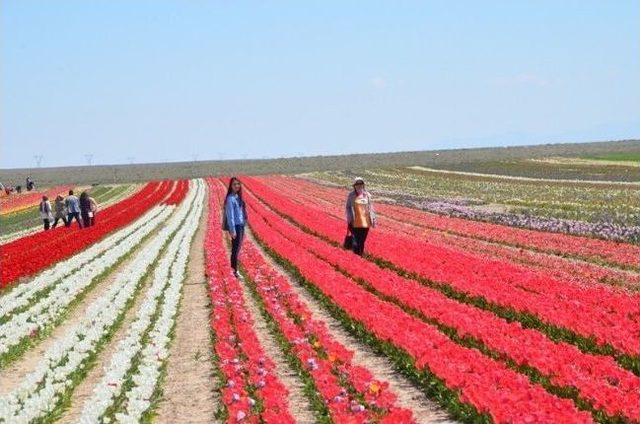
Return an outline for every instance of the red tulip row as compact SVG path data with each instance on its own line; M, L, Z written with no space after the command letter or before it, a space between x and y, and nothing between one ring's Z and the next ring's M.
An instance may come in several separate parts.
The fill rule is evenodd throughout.
M640 354L640 304L635 297L625 293L617 293L604 287L580 287L542 276L529 269L502 261L477 256L442 246L436 246L424 241L401 236L378 228L370 234L366 249L375 257L380 258L408 272L453 288L459 292L484 299L494 304L538 316L542 321L560 327L564 327L586 338L594 338L598 344L609 344L619 351L636 356ZM344 238L345 225L343 221L331 216L324 210L312 204L300 205L254 178L244 178L249 188L270 206L287 215L302 225L338 243Z
M460 218L439 215L401 206L379 203L376 210L382 214L398 220L407 221L426 228L449 232L464 236L469 236L489 241L542 251L557 254L599 260L618 266L640 268L640 246L623 243L562 234L530 230L490 223L467 220ZM317 194L323 195L336 200L341 204L344 200L344 194L342 190L330 188L299 179L287 178L285 183L296 190L310 190Z
M296 356L312 377L332 418L336 422L364 423L369 422L396 423L413 423L411 411L395 406L396 397L388 388L388 383L376 380L368 369L352 364L353 352L332 338L323 322L314 320L305 304L301 302L284 277L273 269L264 259L252 241L246 241L244 245L242 263L251 280L256 284L258 293L272 319L276 321L280 330L292 346Z
M430 243L476 254L524 265L554 279L579 285L588 285L600 287L602 284L633 289L640 289L640 274L602 266L593 263L577 261L558 256L481 240L477 238L451 234L421 226L418 221L396 218L391 215L378 215L378 225L386 230L392 230L398 234L406 234L411 237L417 237ZM266 181L273 187L286 194L296 194L291 200L303 204L310 201L320 202L329 209L334 217L342 218L344 198L337 198L333 192L323 194L322 191L328 188L302 180L286 177L267 177ZM379 206L376 209L384 209L387 205ZM321 188L319 193L315 191L316 186Z
M519 366L533 367L554 385L566 388L575 387L582 398L587 400L594 408L603 410L610 416L621 416L633 421L640 421L640 378L629 371L622 369L611 357L585 354L571 344L554 342L539 332L523 328L518 322L509 322L489 312L456 302L435 290L408 279L357 256L345 254L344 250L334 247L323 241L302 231L259 203L255 201L250 203L253 223L257 219L264 220L275 231L285 236L293 244L301 247L356 279L363 282L378 293L411 310L419 312L423 317L454 330L458 337L472 337L503 358L509 359Z
M170 195L164 202L165 204L170 205L176 205L182 202L186 195L189 189L189 180L179 180L176 185L173 191Z
M237 279L231 276L228 264L228 258L221 234L220 207L218 196L212 195L209 202L210 208L208 227L205 241L206 267L213 309L211 325L215 334L214 348L219 361L219 366L226 380L226 385L222 390L222 399L228 414L227 422L274 423L295 423L288 410L287 399L288 395L287 390L275 374L274 365L266 355L252 327L253 321L243 300L242 290Z
M33 206L38 205L43 195L47 196L51 199L59 194L63 194L69 190L70 186L55 186L57 187L50 188L43 191L34 191L18 194L13 194L0 198L0 214L8 214L14 212Z
M334 269L331 265L293 243L258 216L251 219L250 224L255 234L275 253L289 262L308 282L312 284L354 321L361 324L379 340L390 343L410 355L417 369L430 372L444 383L449 390L459 393L459 401L473 406L480 413L489 414L495 422L592 422L591 414L577 410L571 401L558 398L548 393L540 386L531 383L526 377L483 355L477 350L461 346L442 334L437 328L420 320L393 304L382 300L361 287L352 280Z
M59 227L46 232L41 232L30 235L0 246L0 260L2 264L0 272L0 288L8 285L22 277L34 274L53 264L70 256L99 240L108 234L132 222L153 207L162 202L171 190L173 185L172 181L148 183L145 188L134 195L119 202L98 213L100 217L94 226L77 231L75 225L69 228Z

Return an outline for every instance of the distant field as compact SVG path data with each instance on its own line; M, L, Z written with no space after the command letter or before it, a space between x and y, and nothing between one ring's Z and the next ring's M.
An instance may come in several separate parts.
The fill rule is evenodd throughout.
M591 156L585 156L585 158L597 160L616 161L627 161L640 162L640 152L615 152L611 153Z
M417 165L435 168L514 175L560 178L628 180L640 179L640 170L630 169L627 174L609 170L606 166L601 169L566 166L542 166L529 163L531 159L554 157L572 158L613 154L640 154L640 140L625 140L621 141L483 148L388 153L306 157L253 160L206 161L151 164L84 166L30 169L10 169L0 170L0 181L6 184L21 184L29 174L41 185L53 185L65 183L78 184L109 184L129 182L140 182L159 179L172 179L230 175L294 174L315 171L338 170L351 170L356 171L365 169L401 167Z
M497 177L433 171L426 171L404 167L404 168L369 169L357 173L366 179L371 190L379 195L393 198L402 203L421 205L431 202L439 202L438 206L445 212L452 208L468 210L467 214L486 212L500 212L555 219L564 219L597 223L609 223L626 226L640 225L640 185L610 182L603 184L592 184L583 182L569 183L550 182L546 180L530 180L507 179ZM308 174L311 178L331 182L347 188L355 175L353 171L326 171Z

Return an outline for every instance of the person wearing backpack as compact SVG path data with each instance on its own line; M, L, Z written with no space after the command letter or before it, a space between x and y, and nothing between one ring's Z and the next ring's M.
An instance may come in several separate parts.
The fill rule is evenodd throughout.
M375 227L376 221L376 217L375 213L369 192L365 190L365 181L360 177L355 177L353 184L353 190L348 195L346 203L346 216L348 227L348 231L352 236L352 251L358 255L362 256L364 252L364 248L369 229ZM348 245L347 239L344 245Z
M245 226L247 219L246 206L242 196L242 184L238 178L232 177L229 183L227 192L224 203L223 230L227 231L232 239L231 260L231 266L235 277L239 277L238 268L238 259L242 242L244 237Z

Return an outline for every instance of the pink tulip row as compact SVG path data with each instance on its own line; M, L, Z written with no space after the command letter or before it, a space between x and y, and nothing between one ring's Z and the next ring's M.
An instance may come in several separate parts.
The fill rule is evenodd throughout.
M458 391L460 401L474 406L478 412L489 414L495 422L592 422L591 414L576 409L572 402L549 394L542 387L532 383L527 378L473 349L461 346L442 334L437 328L410 315L397 306L382 300L361 287L352 280L334 269L332 265L305 250L282 235L279 230L273 228L261 217L253 216L250 223L256 235L274 251L291 263L306 280L312 284L356 322L360 323L380 340L390 343L408 353L414 359L417 370L427 370L441 380L451 391Z
M484 241L472 235L457 235L429 228L421 224L421 220L406 218L386 211L389 205L382 204L376 206L378 213L378 221L380 227L402 233L443 246L454 247L459 250L527 266L539 273L548 275L552 279L579 285L601 286L603 284L618 288L640 290L640 274L586 262L577 261L555 255L522 248L516 248L497 243ZM287 194L296 194L290 198L298 203L303 203L311 201L320 202L338 218L342 217L344 192L340 198L334 190L299 179L288 177L268 177L269 185ZM392 207L411 212L424 213L410 208L394 206Z
M625 293L617 293L603 286L586 288L555 280L539 274L525 267L460 251L444 246L439 246L381 229L375 229L367 242L367 250L370 254L393 264L397 267L426 279L446 285L460 292L476 297L480 297L494 304L538 316L544 322L568 329L586 338L592 337L601 345L609 344L619 351L636 356L640 354L640 304L635 297ZM338 243L342 241L345 231L345 223L314 204L300 205L254 178L248 178L249 188L270 206L289 216L302 225Z
M640 378L629 371L622 369L611 357L585 354L571 344L554 342L539 332L523 328L518 322L509 322L489 312L459 303L432 289L359 257L345 254L344 250L334 247L318 238L305 233L276 214L254 199L250 205L252 214L261 218L275 231L283 235L293 244L304 247L308 251L354 278L364 282L376 291L400 304L420 313L425 317L455 330L460 337L469 336L483 343L486 347L521 366L533 367L557 386L578 388L579 396L589 401L594 408L603 410L610 416L622 416L633 421L640 421Z
M264 259L253 242L248 240L244 244L242 262L247 273L255 284L269 314L277 323L281 331L292 346L296 356L312 377L332 418L336 422L366 423L370 422L393 423L413 423L411 411L395 406L396 397L388 388L388 383L376 380L368 369L352 364L353 353L338 342L329 334L324 323L312 318L309 309L299 299L285 278L274 270Z
M405 207L380 203L378 207L378 212L393 218L414 223L423 227L481 239L494 242L552 253L557 254L598 260L622 267L640 268L640 247L631 244L556 233L537 231L440 215ZM344 194L342 190L314 184L306 180L283 177L267 177L264 181L285 181L288 186L300 190L311 190L316 194L343 201Z
M216 337L214 347L219 363L220 370L225 375L226 385L222 390L222 399L228 414L227 422L232 423L240 422L291 423L295 422L289 411L287 402L288 394L287 390L274 372L274 364L265 354L252 326L253 321L243 300L242 290L237 279L231 276L228 264L228 257L220 229L220 205L217 196L213 195L210 198L210 209L207 233L205 241L206 267L213 309L211 324ZM209 183L211 190L216 190L216 184ZM257 403L262 401L262 409Z

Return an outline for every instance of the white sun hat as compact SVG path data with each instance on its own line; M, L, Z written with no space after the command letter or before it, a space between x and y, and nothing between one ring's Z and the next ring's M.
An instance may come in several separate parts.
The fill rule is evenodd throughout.
M365 182L363 178L361 177L355 177L353 181L353 185L355 186L356 184L360 183L364 184Z

